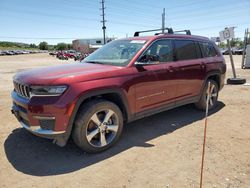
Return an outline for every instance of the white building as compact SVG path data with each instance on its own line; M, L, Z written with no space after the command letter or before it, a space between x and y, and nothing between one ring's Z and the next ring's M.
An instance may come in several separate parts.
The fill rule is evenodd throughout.
M72 41L72 45L74 50L84 53L91 53L102 46L104 43L104 42L103 38L94 38L92 39L77 39ZM116 38L107 38L106 41L109 42L115 39Z

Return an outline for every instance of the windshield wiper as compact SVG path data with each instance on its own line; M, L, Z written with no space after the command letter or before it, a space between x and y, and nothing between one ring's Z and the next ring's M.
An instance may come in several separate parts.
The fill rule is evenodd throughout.
M96 61L85 61L85 63L100 64L104 64L104 63Z

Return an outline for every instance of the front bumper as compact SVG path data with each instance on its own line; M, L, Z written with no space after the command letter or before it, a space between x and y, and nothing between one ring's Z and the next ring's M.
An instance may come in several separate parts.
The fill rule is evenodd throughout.
M55 139L61 136L63 136L66 132L69 120L69 116L67 114L67 107L62 105L57 105L57 101L56 97L48 99L44 98L40 99L27 99L20 96L14 91L12 93L13 104L11 112L12 112L20 123L23 128L36 135L42 137L51 139Z
M67 131L59 131L47 130L40 127L42 126L31 126L25 123L25 121L23 119L24 116L19 114L21 113L20 112L16 110L12 109L11 111L15 116L18 120L20 123L22 127L31 132L34 134L42 136L45 135L43 136L49 135L47 136L54 135L58 135L63 134Z

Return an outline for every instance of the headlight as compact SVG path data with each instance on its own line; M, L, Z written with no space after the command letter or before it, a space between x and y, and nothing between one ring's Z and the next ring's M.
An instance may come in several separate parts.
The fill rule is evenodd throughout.
M58 96L62 95L67 88L67 86L30 86L30 97L35 96Z

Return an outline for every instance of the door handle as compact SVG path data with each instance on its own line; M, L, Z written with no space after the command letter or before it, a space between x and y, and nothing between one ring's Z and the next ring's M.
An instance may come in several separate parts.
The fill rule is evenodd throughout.
M173 66L169 66L167 69L167 71L172 72L174 72L174 67Z
M203 61L200 66L201 66L201 69L205 69L206 67L206 65Z

